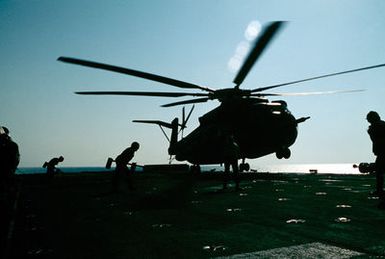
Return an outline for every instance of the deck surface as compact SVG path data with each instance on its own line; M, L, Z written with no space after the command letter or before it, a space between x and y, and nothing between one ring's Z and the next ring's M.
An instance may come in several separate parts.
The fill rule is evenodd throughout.
M223 192L220 174L196 177L183 173L161 174L142 173L134 175L135 190L131 191L122 182L119 192L111 192L111 175L105 173L57 174L52 182L45 181L44 175L30 175L20 176L17 200L11 223L13 224L6 247L6 257L11 258L220 258L267 258L272 257L291 258L364 258L385 255L385 211L378 208L379 199L370 195L374 185L374 177L366 175L250 174L243 177L240 192L231 187Z

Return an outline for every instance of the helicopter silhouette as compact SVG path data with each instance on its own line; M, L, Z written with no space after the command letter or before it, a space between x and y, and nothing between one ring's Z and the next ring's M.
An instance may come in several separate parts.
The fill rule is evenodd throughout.
M178 140L178 132L184 129L193 109L189 113L186 119L184 109L182 123L176 118L170 123L157 120L135 120L134 122L154 124L172 129L168 153L177 160L190 162L195 170L199 171L199 165L210 164L224 164L227 139L231 138L239 148L238 159L243 160L239 167L240 171L248 171L250 167L244 160L258 158L274 153L278 159L288 159L291 155L290 147L295 143L298 134L297 126L311 117L295 118L289 110L285 101L269 101L266 97L273 96L328 94L361 91L357 90L298 93L270 93L264 92L267 90L317 79L376 68L385 66L385 64L380 64L288 82L251 89L241 89L240 86L255 63L272 40L284 26L286 22L280 21L274 21L265 26L259 37L255 39L253 47L242 65L233 81L234 87L217 90L195 84L137 70L68 57L59 57L58 61L125 74L170 85L184 89L193 89L202 91L192 93L187 91L179 92L100 91L75 92L76 94L87 95L119 95L169 97L184 97L189 96L195 98L161 105L164 107L169 107L179 105L202 103L212 100L218 100L220 105L199 118L199 126L186 136Z

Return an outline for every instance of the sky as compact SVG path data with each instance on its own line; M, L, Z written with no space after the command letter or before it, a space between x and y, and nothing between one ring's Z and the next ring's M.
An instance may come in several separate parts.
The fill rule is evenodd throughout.
M62 154L65 158L62 166L103 166L108 156L115 157L134 140L142 144L134 159L138 164L168 163L168 142L157 127L132 123L133 119L154 119L170 121L175 117L181 117L182 107L162 108L162 104L179 101L171 98L110 96L80 96L73 93L81 90L181 91L175 87L125 75L58 62L58 56L75 57L153 73L217 89L232 87L236 71L228 66L238 47L246 40L245 31L250 23L265 25L272 21L289 21L287 25L274 39L247 76L240 88L249 89L367 66L385 63L385 0L297 0L289 1L267 0L173 0L151 1L146 0L112 1L91 0L39 1L0 0L0 124L9 127L12 139L19 144L21 156L20 167L40 166L48 159ZM310 115L311 119L299 125L297 142L291 147L292 157L288 160L277 160L274 154L250 161L250 165L304 163L353 163L374 160L367 131L368 124L365 118L368 111L375 110L385 118L385 68L370 70L283 87L271 92L296 92L365 89L365 92L317 96L274 98L270 100L285 99L290 110L297 118ZM218 100L196 105L184 135L198 126L198 118L218 105Z

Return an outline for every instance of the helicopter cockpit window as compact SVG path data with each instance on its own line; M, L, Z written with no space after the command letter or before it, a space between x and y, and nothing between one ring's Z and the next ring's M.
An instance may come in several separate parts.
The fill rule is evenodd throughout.
M273 114L281 114L281 112L290 113L290 112L287 108L287 104L286 102L282 100L277 100L279 101L273 101L270 103L276 104L280 104L276 106L272 106Z
M284 107L282 108L287 109L287 103L286 102L282 100L277 100L279 101L272 101L272 103L277 103L281 105L281 107Z

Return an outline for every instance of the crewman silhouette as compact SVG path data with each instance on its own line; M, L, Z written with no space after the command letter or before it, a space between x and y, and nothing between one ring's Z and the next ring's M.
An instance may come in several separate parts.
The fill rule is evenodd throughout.
M14 182L14 177L15 171L19 163L20 159L19 149L17 144L13 141L9 135L9 129L3 126L4 127L0 127L0 189L0 193L6 192L13 188Z
M114 191L117 191L120 182L122 177L125 177L127 182L128 187L131 191L133 188L133 186L131 174L135 169L136 165L134 162L131 166L131 173L128 167L128 165L130 161L134 156L135 152L139 149L140 146L138 142L132 142L131 146L123 151L121 154L117 156L115 160L116 166L115 172L114 174L113 185Z
M56 167L59 163L64 161L64 157L62 156L58 157L56 157L51 159L49 162L45 162L43 165L44 168L47 168L47 175L50 179L51 178L53 177L55 173L59 172L59 168L58 170Z
M376 189L374 193L380 197L380 198L384 199L384 192L383 188L384 184L385 162L385 122L381 120L381 119L377 112L371 110L367 115L366 119L370 124L368 129L368 133L372 142L372 150L376 158L375 164L376 184Z
M234 141L233 135L229 135L225 137L224 144L223 155L224 153L224 164L225 168L224 173L224 178L223 189L227 189L227 185L230 177L230 166L232 167L233 173L234 181L236 185L236 190L240 189L239 183L240 183L239 175L238 162L239 154L240 152L238 144Z
M15 175L15 171L19 163L19 158L20 158L18 146L11 138L9 135L9 130L4 126L0 128L0 251L5 251L4 249L7 243L6 240L8 234L11 218L14 217L15 210L14 206L16 198L17 188ZM7 257L5 252L4 255Z

